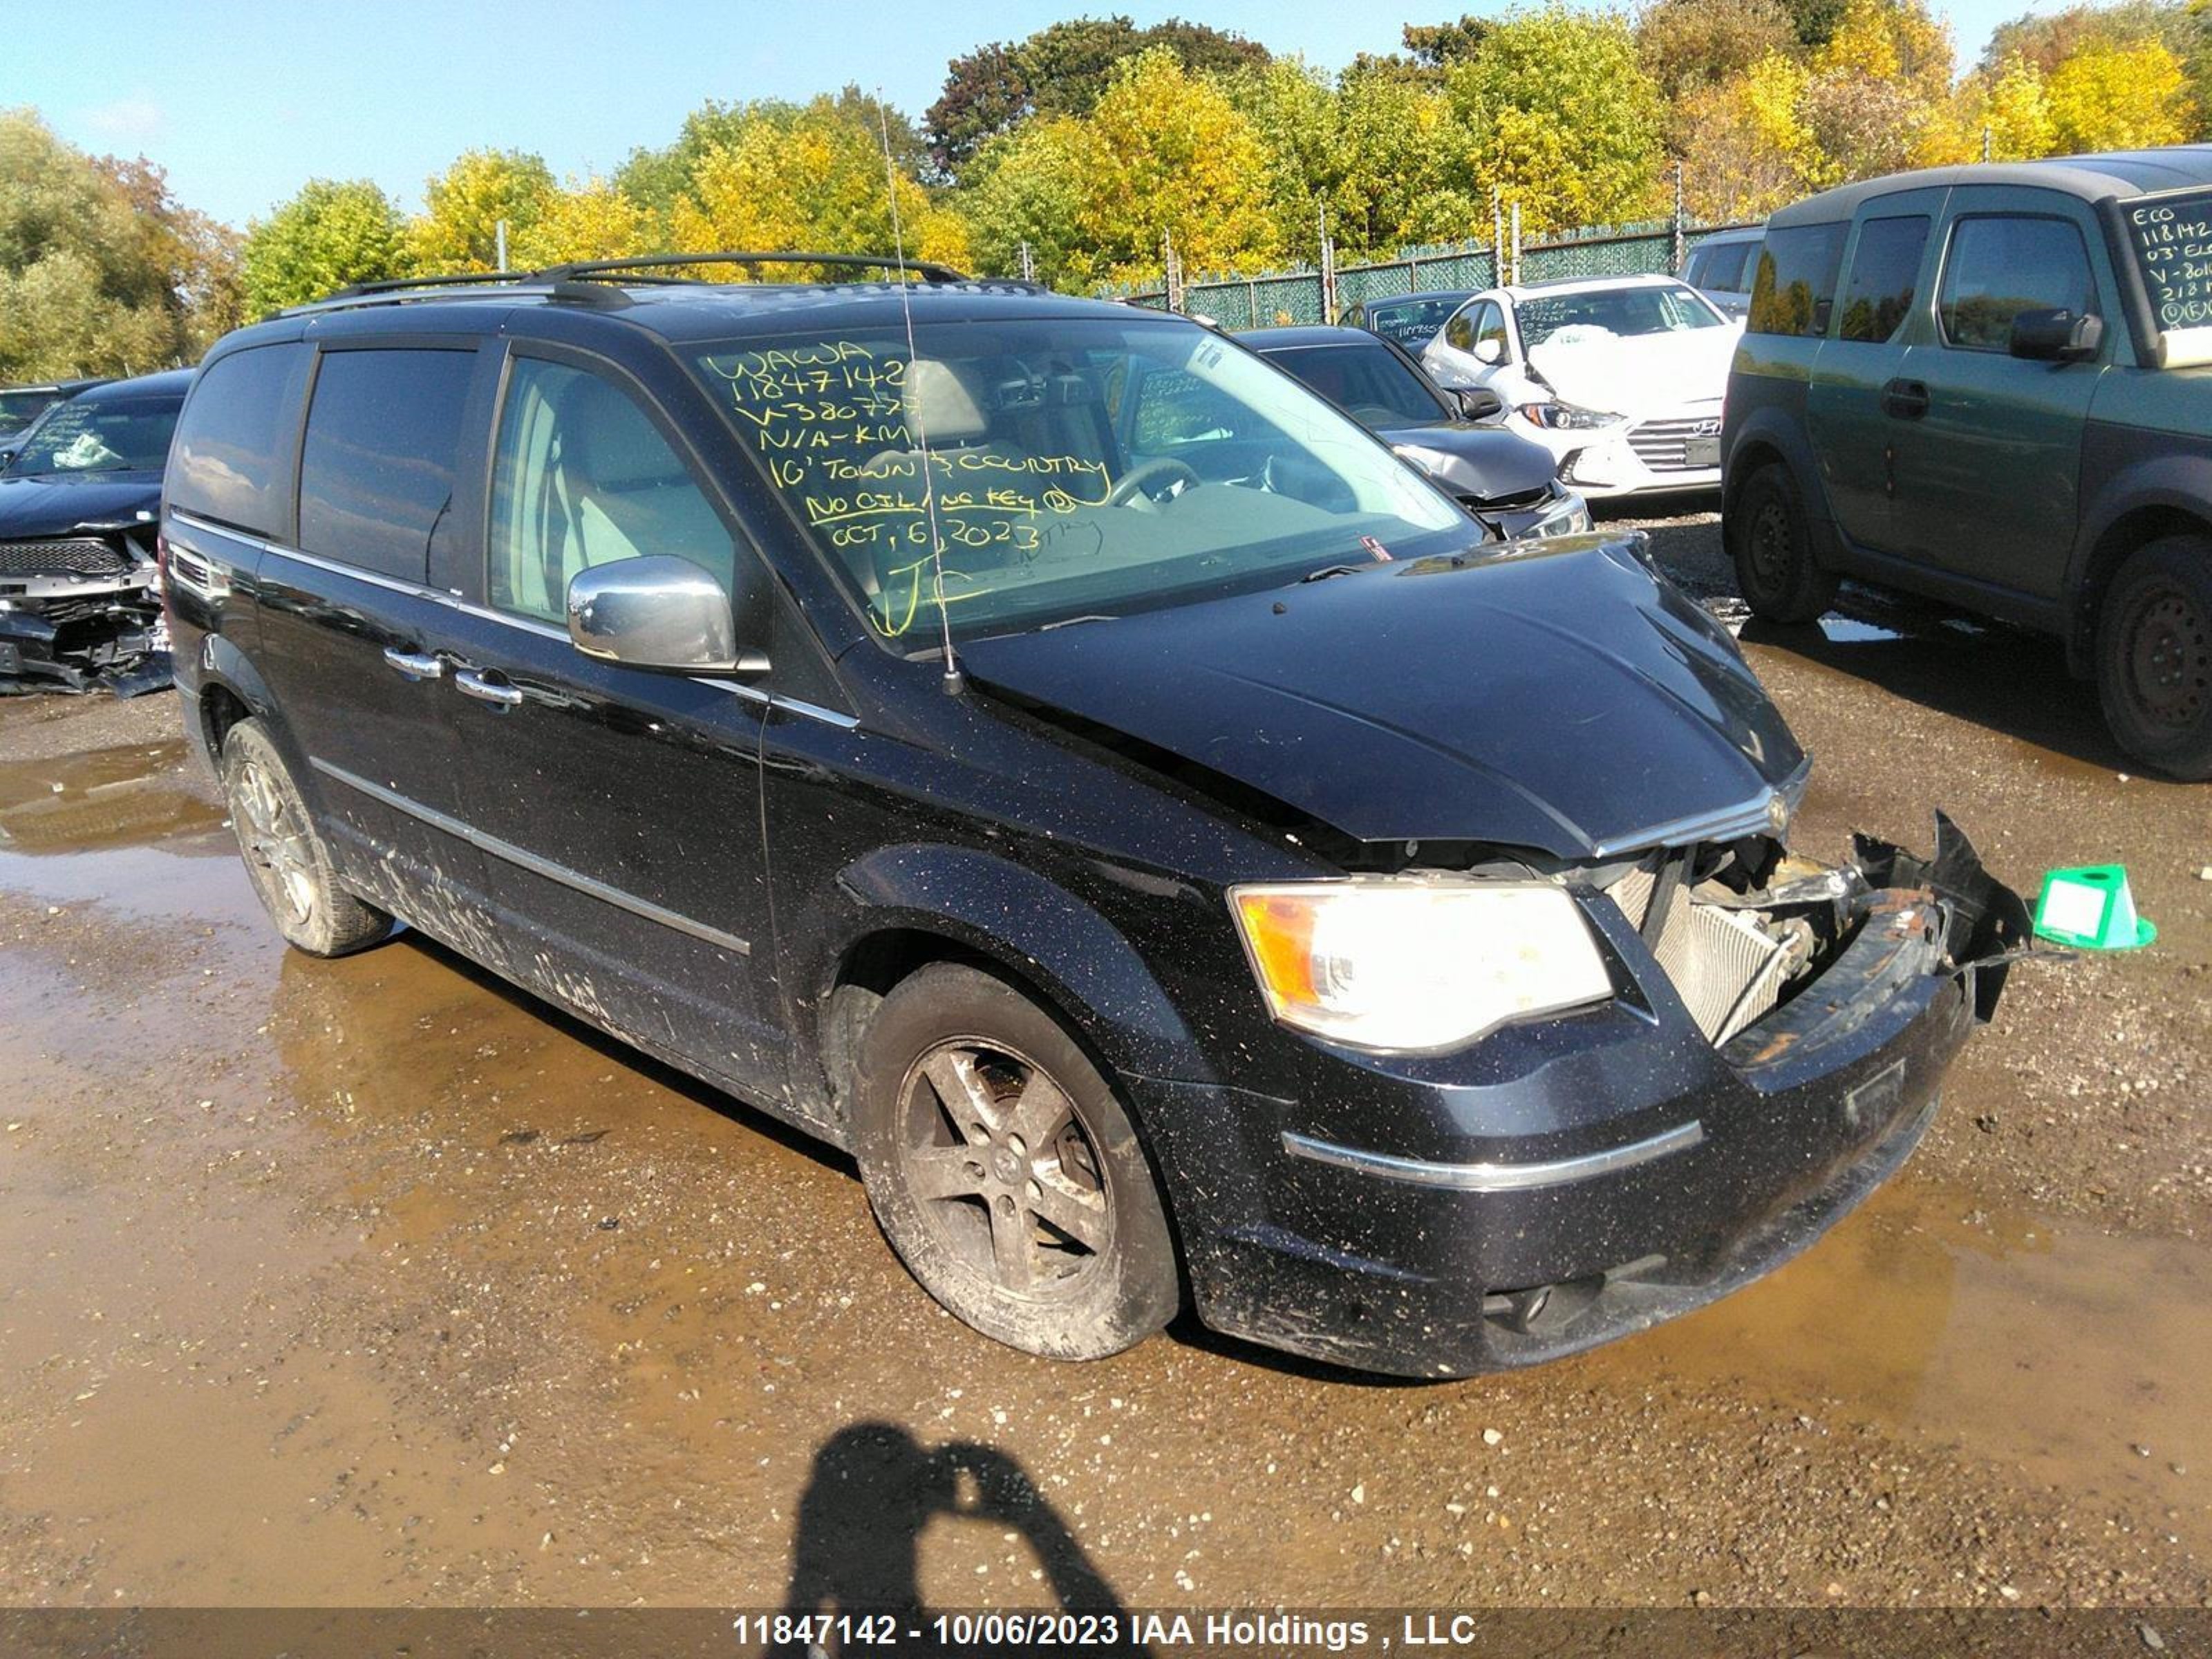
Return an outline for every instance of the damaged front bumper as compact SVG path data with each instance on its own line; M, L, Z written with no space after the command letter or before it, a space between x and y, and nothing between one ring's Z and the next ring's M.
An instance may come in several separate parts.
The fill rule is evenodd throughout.
M1905 1160L1934 1115L1945 1069L1976 1024L1991 1017L2010 963L2029 943L2027 907L1985 872L1965 837L1941 817L1932 859L1861 839L1850 864L1776 886L1760 896L1768 914L1828 912L1835 940L1792 995L1720 1041L1667 984L1629 915L1607 902L1591 917L1649 994L1592 1012L1501 1032L1451 1065L1334 1054L1338 1077L1288 1100L1230 1086L1135 1081L1140 1110L1164 1140L1204 1133L1207 1180L1176 1204L1200 1315L1210 1326L1319 1359L1408 1375L1458 1375L1526 1365L1588 1348L1703 1305L1770 1271L1809 1245ZM1198 1148L1169 1146L1166 1155L1189 1169Z
M0 695L53 689L78 692L104 686L125 696L169 684L167 634L157 584L157 567L129 538L82 532L35 542L0 542Z

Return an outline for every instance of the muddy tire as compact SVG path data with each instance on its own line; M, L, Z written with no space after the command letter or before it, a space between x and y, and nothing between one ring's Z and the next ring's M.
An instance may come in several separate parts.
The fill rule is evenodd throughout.
M275 928L290 945L309 955L329 957L358 951L382 940L391 931L392 917L353 896L337 883L328 853L285 763L259 723L248 719L232 726L225 735L218 764L232 825L251 881Z
M1741 596L1755 616L1774 623L1797 624L1814 621L1829 608L1837 594L1838 577L1820 568L1814 554L1802 502L1786 466L1776 461L1761 467L1742 488L1726 519L1725 532Z
M1170 1237L1154 1175L1113 1089L1059 1022L1003 981L970 967L945 963L924 968L890 991L862 1040L855 1103L854 1146L869 1198L884 1234L916 1279L944 1306L981 1333L1027 1352L1070 1360L1103 1358L1131 1346L1164 1325L1178 1308L1179 1282Z
M2179 534L2148 543L2129 556L2114 578L2100 606L2096 645L2096 668L2100 702L2108 727L2117 743L2131 756L2182 781L2212 778L2212 538Z

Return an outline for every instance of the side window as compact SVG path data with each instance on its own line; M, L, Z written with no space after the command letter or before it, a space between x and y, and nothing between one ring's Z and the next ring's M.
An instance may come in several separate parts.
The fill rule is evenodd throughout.
M1474 338L1476 344L1490 341L1498 346L1501 362L1509 355L1506 330L1502 310L1496 303L1485 301L1478 309L1474 320Z
M1844 340L1886 343L1896 335L1911 306L1917 280L1931 222L1926 215L1869 219L1861 228L1844 293L1839 336Z
M173 507L249 533L274 538L289 536L285 479L281 476L298 420L298 398L313 349L301 342L238 351L213 362L198 377L180 419L166 478L167 498Z
M728 528L690 471L644 410L626 392L596 374L544 360L516 356L511 368L495 442L488 560L488 595L495 607L550 622L563 618L568 581L586 568L651 554L685 558L708 571L729 590L734 579L735 548Z
M1474 337L1470 308L1463 307L1451 317L1444 326L1443 336L1446 343L1457 350L1471 352Z
M1741 292L1745 287L1741 279L1747 256L1753 250L1750 244L1733 243L1704 250L1706 258L1701 276L1692 281L1692 286L1721 292Z
M1826 333L1846 226L1839 222L1793 227L1768 232L1760 248L1753 283L1747 328L1748 332L1786 336L1819 336Z
M1939 292L1939 315L1946 343L1956 349L2002 352L2008 349L2012 322L2021 311L2039 308L2066 308L2082 313L2094 308L2094 289L2083 239L2071 222L2051 217L1988 216L1962 219L1954 227Z
M466 395L477 358L474 350L376 349L325 351L319 368L302 447L300 481L299 543L309 553L398 580L419 583L426 580L429 540L451 503Z

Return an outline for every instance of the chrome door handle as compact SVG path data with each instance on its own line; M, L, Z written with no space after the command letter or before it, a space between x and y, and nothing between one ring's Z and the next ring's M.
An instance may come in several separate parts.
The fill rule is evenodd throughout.
M418 682L441 678L445 669L444 660L434 653L408 652L396 647L387 647L383 651L384 660L389 667L409 678Z
M473 669L459 668L455 671L454 682L457 689L464 695L504 709L518 707L525 701L525 695L519 688L487 680L480 672Z

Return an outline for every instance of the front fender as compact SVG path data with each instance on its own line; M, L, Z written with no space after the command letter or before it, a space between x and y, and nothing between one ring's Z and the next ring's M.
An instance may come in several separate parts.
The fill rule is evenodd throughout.
M851 951L871 936L903 928L935 934L992 960L1038 988L1116 1071L1154 1077L1211 1081L1215 1074L1192 1033L1135 947L1099 910L1036 869L988 851L940 845L908 844L878 849L847 866L794 930L802 959L792 982L811 988L822 1007Z

